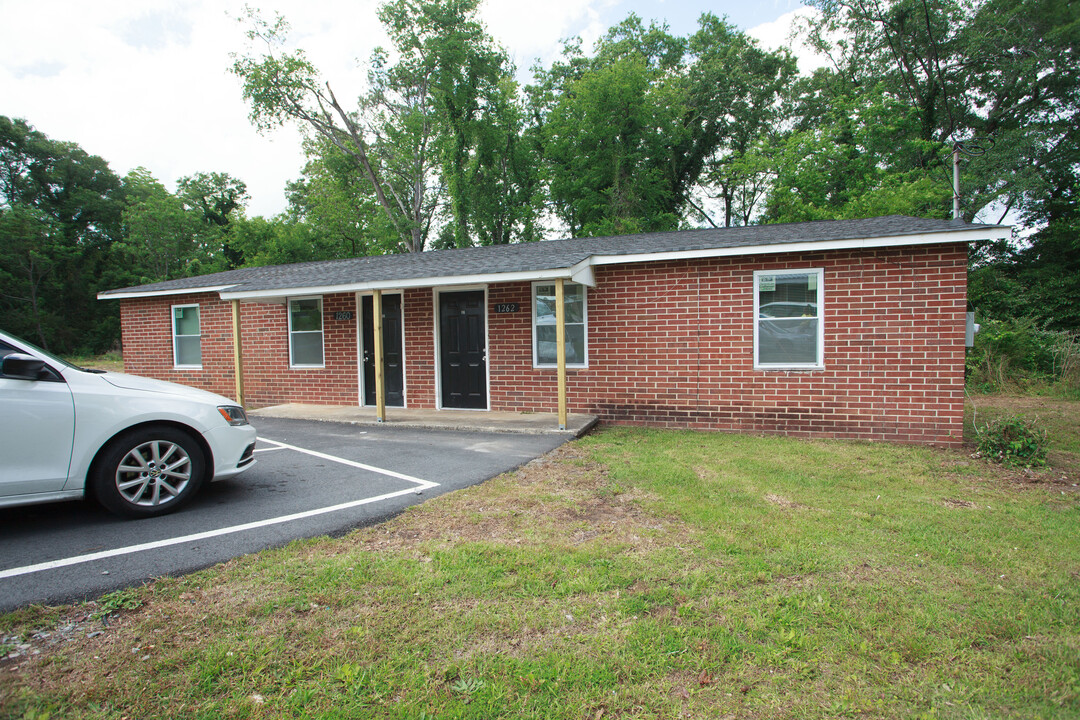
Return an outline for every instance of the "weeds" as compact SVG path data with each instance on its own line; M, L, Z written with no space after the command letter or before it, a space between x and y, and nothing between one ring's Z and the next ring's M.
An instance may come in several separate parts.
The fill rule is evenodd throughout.
M99 609L92 615L96 618L101 618L120 610L135 610L142 606L143 602L138 588L126 588L109 593L101 597L98 602Z
M1015 415L1008 415L992 419L980 427L976 426L979 452L982 456L1003 464L1027 467L1044 466L1046 462L1047 432L1039 424L1037 419L1030 419Z
M1080 334L1060 331L1050 331L1039 328L1031 318L1015 320L986 322L975 337L975 345L968 353L966 364L968 385L979 392L1020 391L1048 392L1071 397L1080 397Z

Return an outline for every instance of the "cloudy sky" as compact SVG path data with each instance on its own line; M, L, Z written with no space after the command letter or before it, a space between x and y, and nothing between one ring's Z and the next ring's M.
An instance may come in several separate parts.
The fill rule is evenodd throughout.
M0 115L24 119L53 139L77 142L87 152L102 156L119 175L142 165L173 191L177 178L199 172L225 172L246 182L252 197L248 215L274 215L285 208L284 184L299 175L303 162L298 133L293 127L260 136L249 123L238 80L228 72L232 53L245 53L242 0L0 0ZM724 16L771 48L786 42L793 17L809 11L797 0L486 0L481 13L491 34L510 53L524 80L535 61L548 65L559 53L562 38L581 36L587 45L633 11L644 18L666 21L675 35L689 35L703 11ZM247 0L267 17L278 11L292 23L292 41L303 48L339 97L356 97L363 89L365 62L374 47L388 44L375 13L380 0Z

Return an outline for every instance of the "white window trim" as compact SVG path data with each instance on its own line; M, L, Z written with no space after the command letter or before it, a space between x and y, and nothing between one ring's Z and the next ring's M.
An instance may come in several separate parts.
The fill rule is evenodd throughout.
M172 305L170 311L170 320L173 349L174 369L190 370L195 369L201 370L203 367L201 363L197 364L180 364L179 359L177 337L198 337L200 346L200 359L201 357L201 309L198 303L185 303L187 304ZM199 309L199 334L194 336L188 335L178 336L176 332L176 310L192 307Z
M753 280L753 361L755 370L775 371L792 370L824 370L824 333L825 299L824 272L822 268L787 268L778 270L762 270L754 271ZM813 274L817 276L817 359L815 363L759 363L759 330L760 326L759 307L760 300L759 281L761 276L794 275Z
M542 363L538 362L536 303L537 287L541 285L555 285L555 280L542 280L532 283L530 305L530 318L532 342L532 360L534 369L550 369L557 368L557 363ZM566 281L566 285L579 285L582 289L583 311L583 319L582 323L584 330L585 356L584 362L578 363L567 362L565 367L576 369L587 369L589 360L589 328L588 305L588 285Z
M290 368L299 369L316 369L325 367L325 324L323 296L298 296L296 297L288 297L286 301L286 310L288 321L288 344L289 364ZM293 346L292 341L293 337L291 305L292 301L302 301L305 300L317 300L319 304L320 324L320 334L323 363L317 364L296 364L293 360ZM299 334L311 334L317 331L295 331Z

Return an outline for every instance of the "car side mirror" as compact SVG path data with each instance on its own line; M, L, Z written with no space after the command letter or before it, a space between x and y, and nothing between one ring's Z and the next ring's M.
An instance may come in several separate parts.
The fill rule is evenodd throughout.
M4 357L0 366L0 370L5 378L35 381L41 379L45 365L44 361L30 355L19 353L12 353Z

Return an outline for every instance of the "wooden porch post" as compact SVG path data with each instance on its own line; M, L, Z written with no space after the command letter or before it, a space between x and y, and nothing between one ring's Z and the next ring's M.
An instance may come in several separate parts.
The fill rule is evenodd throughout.
M565 430L567 426L566 362L565 321L564 288L564 279L560 278L556 280L556 317L557 351L558 403L558 421L560 430Z
M382 290L373 290L373 319L376 407L377 422L385 422L385 396L383 342L382 305Z
M243 383L243 368L240 307L240 302L237 298L232 301L232 318L233 332L235 389L236 401L241 407L245 407Z

